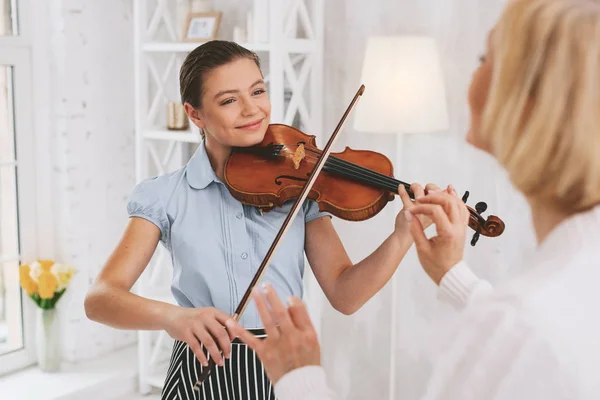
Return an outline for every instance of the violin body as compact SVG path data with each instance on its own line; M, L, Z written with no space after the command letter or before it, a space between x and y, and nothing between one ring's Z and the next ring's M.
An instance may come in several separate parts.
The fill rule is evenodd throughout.
M253 205L264 211L268 211L275 207L281 207L285 202L298 198L321 153L314 135L308 135L290 126L272 123L268 128L262 142L252 147L261 150L254 152L250 148L233 150L226 164L224 178L232 196L243 203ZM317 178L307 197L317 202L321 211L329 212L339 218L351 221L362 221L371 218L380 212L388 202L395 198L394 193L386 188L368 185L334 171L344 165L360 166L388 177L393 177L393 165L387 157L379 153L366 150L354 150L347 147L343 152L331 153L330 158Z

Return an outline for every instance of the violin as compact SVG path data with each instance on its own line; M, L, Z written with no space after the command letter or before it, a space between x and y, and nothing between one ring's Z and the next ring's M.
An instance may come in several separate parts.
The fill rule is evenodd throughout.
M320 209L345 220L360 221L376 216L398 193L398 186L403 184L413 201L415 196L410 190L410 184L397 180L393 176L393 166L388 158L375 151L346 149L342 152L331 155L331 148L348 114L365 90L365 86L361 85L322 151L317 147L315 136L306 134L293 127L280 124L270 124L261 143L250 147L233 149L225 166L224 181L233 197L243 203L257 207L263 212L267 212L289 200L295 199L291 208L232 317L237 322L251 300L251 293L262 277L282 239L306 198L317 202ZM480 235L492 237L501 235L505 226L500 218L491 215L486 220L480 215L488 206L482 202L473 209L467 205L470 213L469 227L476 231L471 244L475 245ZM208 367L203 369L194 387L197 391L215 366L214 358L210 358ZM468 195L467 191L462 201L466 202Z
M322 152L317 146L315 136L306 134L293 127L280 124L270 124L262 142L254 146L242 148L234 148L225 166L224 181L232 196L244 204L255 206L266 213L276 207L281 207L283 203L298 197ZM410 184L394 179L393 166L389 158L380 153L368 150L356 150L346 147L344 151L331 154L307 197L317 202L321 211L326 211L339 218L351 221L362 221L376 216L398 193L399 185L403 185L413 200L415 195L410 191ZM505 226L501 219L492 215L485 219L481 215L487 208L486 202L478 202L473 210L469 205L469 227L475 231L471 244L476 245L480 235L491 237L501 236ZM463 197L463 203L468 199L469 191Z

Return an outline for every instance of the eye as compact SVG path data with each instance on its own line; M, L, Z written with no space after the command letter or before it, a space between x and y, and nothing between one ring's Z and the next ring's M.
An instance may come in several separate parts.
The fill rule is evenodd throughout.
M253 94L254 95L259 95L266 92L264 89L258 89L254 91Z
M219 104L223 106L224 105L226 105L231 104L234 100L235 99L231 98L226 100L223 102Z

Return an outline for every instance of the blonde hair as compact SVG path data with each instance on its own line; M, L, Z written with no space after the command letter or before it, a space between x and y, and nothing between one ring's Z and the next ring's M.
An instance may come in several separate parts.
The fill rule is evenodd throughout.
M553 204L570 213L581 211L600 203L600 0L524 0L510 2L491 36L493 66L492 81L483 117L482 135L486 136L492 152L500 163L505 167L514 185L526 195Z

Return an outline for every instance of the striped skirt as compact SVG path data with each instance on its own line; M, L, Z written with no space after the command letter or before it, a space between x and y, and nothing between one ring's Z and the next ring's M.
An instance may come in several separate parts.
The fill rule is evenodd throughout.
M237 338L232 341L231 355L229 359L224 359L224 366L214 366L208 378L199 386L199 390L194 390L194 384L204 368L186 343L181 341L175 341L168 371L162 391L161 400L275 400L271 383L263 369L262 364L252 349ZM264 329L249 330L258 337L265 337Z

